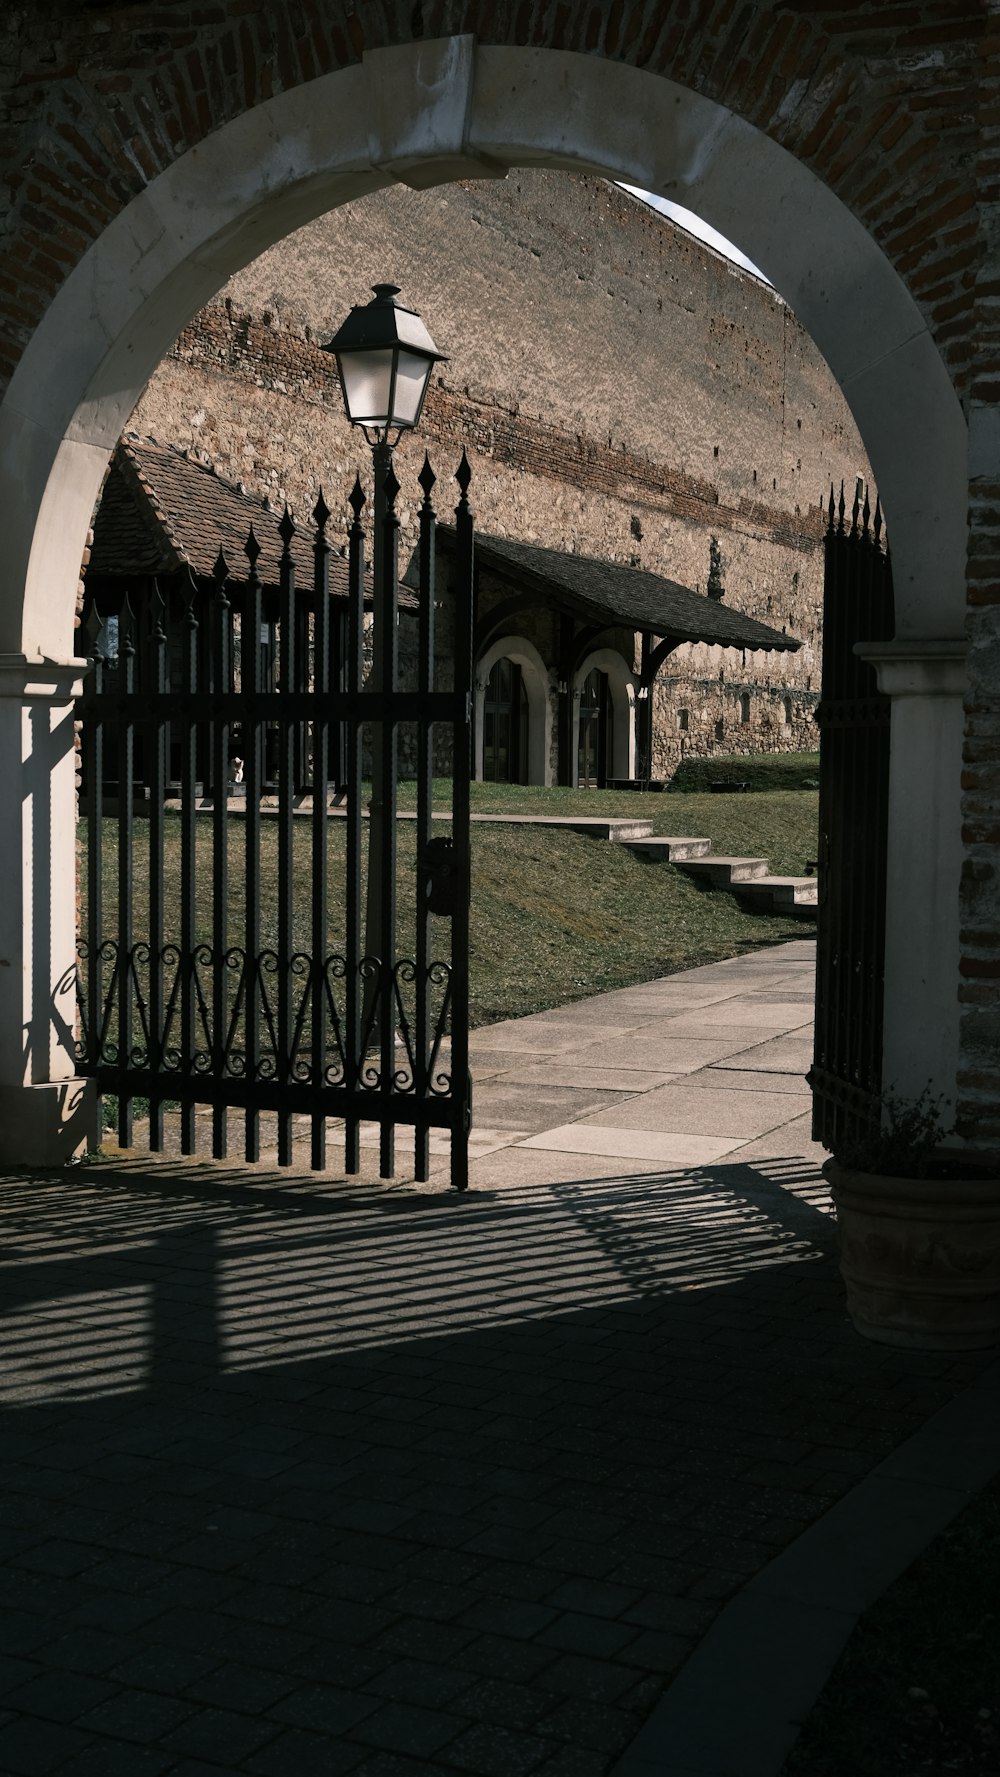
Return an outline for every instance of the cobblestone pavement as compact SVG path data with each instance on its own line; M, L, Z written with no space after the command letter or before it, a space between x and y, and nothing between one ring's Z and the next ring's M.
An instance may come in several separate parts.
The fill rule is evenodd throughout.
M981 1368L980 1363L867 1345L848 1326L836 1277L827 1201L801 1113L802 1078L789 1071L807 983L808 943L510 1025L480 1039L479 1077L494 1083L495 1142L482 1137L469 1194L455 1198L442 1172L428 1188L132 1160L0 1183L0 1550L0 1772L87 1777L468 1773L478 1777L604 1777L724 1601ZM667 1161L658 1137L698 1137L697 1092L708 1159ZM598 1049L623 1078L587 1109ZM741 1036L711 1060L712 1030ZM762 1021L751 1042L748 1003Z

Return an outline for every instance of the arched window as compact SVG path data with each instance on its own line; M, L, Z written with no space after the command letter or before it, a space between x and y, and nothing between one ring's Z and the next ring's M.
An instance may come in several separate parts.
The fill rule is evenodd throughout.
M482 776L485 781L523 783L528 782L528 735L529 723L528 700L520 667L510 659L502 656L494 663L487 681L483 706L483 751Z

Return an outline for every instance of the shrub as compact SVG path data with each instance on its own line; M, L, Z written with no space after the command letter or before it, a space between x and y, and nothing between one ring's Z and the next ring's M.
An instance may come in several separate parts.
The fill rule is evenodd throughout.
M740 755L716 755L705 758L693 756L682 761L669 786L671 791L685 793L709 791L714 783L745 783L752 791L815 790L818 784L819 752L797 753Z

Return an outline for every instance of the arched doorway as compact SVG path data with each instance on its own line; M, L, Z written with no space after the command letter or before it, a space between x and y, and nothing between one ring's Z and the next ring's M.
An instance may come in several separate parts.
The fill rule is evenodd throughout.
M578 787L604 787L610 781L631 779L634 775L635 745L634 721L635 703L633 676L622 656L614 648L601 648L588 654L576 672L574 690L574 781Z
M551 784L552 712L548 672L536 646L524 636L506 635L491 644L477 661L473 771L478 780L542 785Z
M576 784L581 788L604 787L610 775L609 765L613 759L614 741L614 707L607 674L595 666L581 683L579 696Z
M500 657L492 667L483 696L482 779L488 783L527 783L529 715L527 695L520 666L508 657Z
M10 521L0 605L0 647L6 650L0 730L5 830L15 836L20 864L0 922L0 944L11 967L0 1035L0 1072L9 1158L56 1158L68 1144L75 908L69 856L74 787L71 706L80 671L71 651L76 583L90 515L110 451L148 374L185 320L238 266L305 220L394 179L419 186L490 175L520 163L590 169L682 201L740 244L766 272L812 334L849 399L873 465L893 534L899 630L880 667L895 704L889 847L889 940L886 964L886 1080L914 1096L926 1083L950 1101L957 1074L962 653L967 492L966 426L954 388L924 318L897 271L844 202L769 136L702 94L600 55L493 44L462 36L389 47L255 104L170 163L112 217L65 279L22 353L0 412L0 488Z

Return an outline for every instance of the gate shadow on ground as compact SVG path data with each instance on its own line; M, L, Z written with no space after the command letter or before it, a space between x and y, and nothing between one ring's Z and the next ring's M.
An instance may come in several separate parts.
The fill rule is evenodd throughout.
M0 1769L34 1771L53 1748L82 1771L182 1771L195 1758L231 1771L414 1771L526 1769L585 1776L608 1769L726 1597L975 1373L978 1363L867 1346L847 1326L830 1252L831 1229L814 1172L794 1161L548 1185L460 1198L332 1189L297 1200L279 1189L101 1172L8 1185L1 1200L4 1517Z

